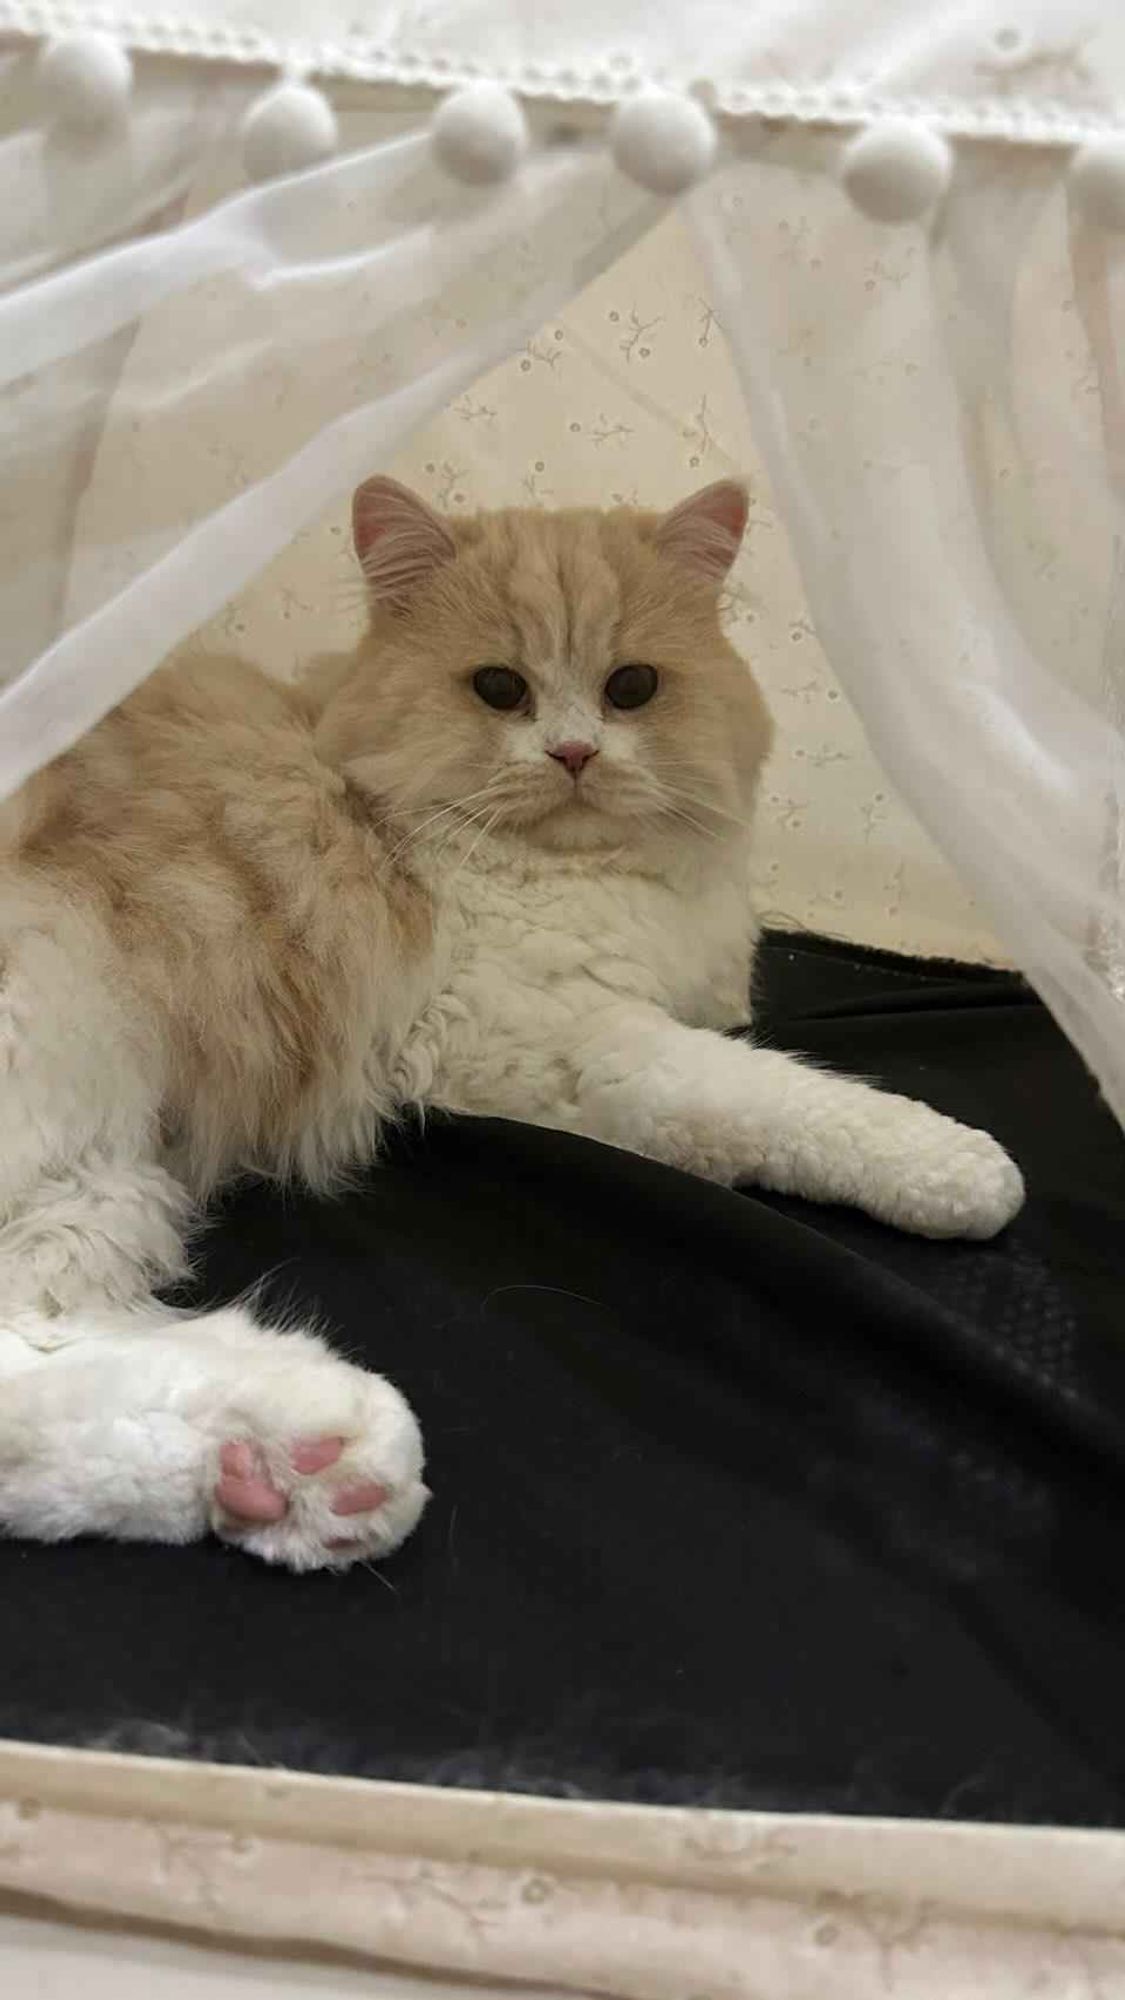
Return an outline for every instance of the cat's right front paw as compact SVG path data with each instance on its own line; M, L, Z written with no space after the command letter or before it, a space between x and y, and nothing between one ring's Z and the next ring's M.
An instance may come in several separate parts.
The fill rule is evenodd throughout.
M429 1495L422 1481L422 1443L412 1411L389 1382L345 1363L327 1359L287 1373L281 1381L255 1380L243 1411L230 1419L230 1431L218 1444L212 1468L209 1511L212 1528L220 1537L266 1560L297 1570L345 1567L391 1554L415 1527Z

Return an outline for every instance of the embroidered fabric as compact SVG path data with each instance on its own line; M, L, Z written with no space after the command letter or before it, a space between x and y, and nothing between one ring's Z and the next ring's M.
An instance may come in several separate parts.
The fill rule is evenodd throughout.
M609 106L645 82L695 88L722 114L838 124L895 114L921 117L952 133L1061 144L1122 119L1125 96L1125 20L1102 0L979 0L969 8L932 10L891 0L826 0L793 11L755 0L702 0L687 10L675 0L540 0L533 10L521 0L396 0L396 4L360 10L350 0L189 0L155 7L80 0L0 0L0 32L50 37L93 26L138 49L245 65L255 64L414 89L441 90L482 75L498 79L525 96Z

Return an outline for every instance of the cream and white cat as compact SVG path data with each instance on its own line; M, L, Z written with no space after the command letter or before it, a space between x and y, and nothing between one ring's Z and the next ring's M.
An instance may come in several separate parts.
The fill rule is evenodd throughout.
M572 1130L704 1175L858 1205L884 1221L931 1236L991 1236L1018 1210L1022 1180L998 1144L919 1105L722 1035L745 1018L754 934L748 879L749 815L770 728L751 674L720 633L718 593L745 526L744 490L722 481L670 512L504 512L446 521L393 481L373 479L355 496L355 541L371 594L370 628L353 655L320 662L293 688L233 659L196 657L168 667L0 811L0 1528L41 1539L90 1533L185 1542L212 1530L266 1559L305 1569L388 1553L412 1528L425 1502L418 1423L391 1384L337 1358L314 1332L270 1330L240 1306L192 1318L159 1306L153 1292L183 1272L185 1237L208 1194L231 1173L297 1174L316 1187L373 1154L384 1117L410 1103L500 1114Z

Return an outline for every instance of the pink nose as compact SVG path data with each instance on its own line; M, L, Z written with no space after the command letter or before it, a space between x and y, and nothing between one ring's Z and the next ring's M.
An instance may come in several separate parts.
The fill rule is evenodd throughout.
M578 741L568 741L548 749L548 754L555 760L563 764L571 775L577 778L586 765L597 753L596 747L590 743Z

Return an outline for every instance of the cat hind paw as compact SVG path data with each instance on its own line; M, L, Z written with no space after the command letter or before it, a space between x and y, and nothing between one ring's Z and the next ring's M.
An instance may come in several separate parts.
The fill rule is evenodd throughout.
M416 1526L429 1495L421 1479L422 1449L417 1424L402 1397L383 1379L340 1362L332 1372L347 1379L338 1398L322 1383L313 1404L323 1423L311 1430L297 1397L293 1414L307 1421L287 1427L276 1394L264 1399L275 1406L233 1422L218 1444L211 1469L209 1511L211 1526L220 1538L266 1560L299 1571L321 1568L339 1569L390 1555ZM331 1421L327 1406L338 1401L337 1421Z

